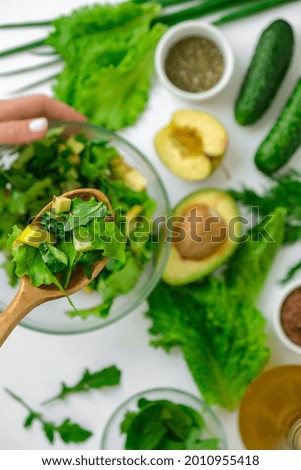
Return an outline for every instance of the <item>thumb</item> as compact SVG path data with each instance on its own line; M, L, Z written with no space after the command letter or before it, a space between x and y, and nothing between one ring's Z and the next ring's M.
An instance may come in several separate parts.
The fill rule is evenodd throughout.
M40 139L45 136L48 129L48 122L46 118L41 117L37 119L31 120L30 119L17 121L11 121L0 123L0 144L17 145L29 143Z

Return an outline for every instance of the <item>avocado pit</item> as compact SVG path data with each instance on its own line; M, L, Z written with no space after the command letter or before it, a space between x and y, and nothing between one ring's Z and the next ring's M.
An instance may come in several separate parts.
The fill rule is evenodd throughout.
M214 254L224 245L228 238L228 227L226 222L220 214L212 208L205 204L198 204L186 208L180 215L174 223L173 228L173 242L182 259L197 261L203 260Z

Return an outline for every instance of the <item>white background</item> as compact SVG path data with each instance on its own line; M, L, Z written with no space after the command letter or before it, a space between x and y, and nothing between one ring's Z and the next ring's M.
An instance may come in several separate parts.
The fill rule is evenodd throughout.
M85 367L96 370L111 364L117 364L123 371L122 386L72 397L62 404L51 405L44 411L50 418L58 421L68 416L95 432L94 437L81 446L82 449L97 449L106 421L118 405L133 394L148 388L163 386L180 388L199 395L179 351L168 355L163 351L150 348L148 331L150 324L143 316L144 305L140 310L115 324L97 332L74 336L54 336L37 333L18 327L2 348L0 354L0 449L46 449L51 448L37 425L30 432L23 429L24 410L3 392L3 387L9 387L35 407L45 398L55 393L61 380L71 385L77 381ZM287 99L300 74L301 68L301 6L300 2L221 27L234 49L236 63L234 76L228 88L219 96L203 104L191 106L212 113L224 123L230 135L230 144L225 160L225 165L232 176L230 182L220 169L207 182L191 183L182 181L172 175L159 161L153 147L154 132L167 122L174 110L190 105L173 97L155 80L148 107L135 126L123 132L124 136L141 150L152 161L167 186L172 204L176 203L181 197L198 188L239 186L241 182L259 187L265 183L265 178L254 169L253 158L255 149L266 134L276 116ZM273 19L278 17L286 18L294 26L297 44L293 64L274 104L259 124L245 129L236 125L233 119L233 103L238 90L242 75L245 71L260 33ZM260 305L269 321L268 327L272 356L269 366L284 363L300 363L300 356L290 353L277 343L271 322L283 294L276 282L286 271L287 266L300 257L300 246L282 250L277 259L262 296ZM0 0L0 23L54 18L60 14L70 12L73 8L94 2L86 0L51 1L29 0ZM0 50L42 37L43 30L0 31ZM56 69L16 78L0 78L0 98L6 98L8 92L46 75L55 73ZM237 416L217 409L225 427L231 449L243 448L237 426ZM2 71L37 62L41 59L25 54L14 59L1 60L0 65ZM301 151L299 149L290 165L301 169ZM60 449L68 448L58 440L53 448ZM50 93L50 87L43 86L36 91ZM77 446L69 445L69 449Z

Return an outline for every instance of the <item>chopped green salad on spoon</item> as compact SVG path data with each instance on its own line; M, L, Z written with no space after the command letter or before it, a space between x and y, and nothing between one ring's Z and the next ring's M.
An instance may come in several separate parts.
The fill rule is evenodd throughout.
M12 286L17 285L19 273L23 270L19 260L17 265L7 244L9 235L15 225L20 229L15 228L13 240L28 226L29 221L54 197L79 188L99 188L105 193L111 204L114 212L115 223L124 237L124 257L111 257L100 274L84 289L88 292L100 293L100 300L91 308L80 309L77 313L73 309L67 312L69 316L80 316L84 318L92 316L105 318L109 315L112 305L117 296L128 294L135 286L145 267L153 258L155 243L151 240L152 218L156 208L156 203L147 193L147 181L141 173L126 162L121 154L112 145L107 138L91 138L84 132L70 136L63 135L63 128L51 129L43 140L27 145L18 146L8 151L6 162L4 156L0 160L0 249L5 257L3 265ZM80 261L88 273L93 250L83 251L82 239L77 240L77 250L61 238L62 220L58 221L56 214L43 215L41 228L54 235L58 235L58 243L55 247L63 252L71 260L75 250L79 253L72 263ZM83 207L74 200L74 210L82 222L85 211L104 210L91 202ZM39 249L24 245L17 255L31 248L37 254L43 268L46 267ZM47 246L42 244L43 256L49 260L53 245L48 242ZM80 239L86 228L81 222L80 228L72 226L74 218L69 218L70 230L80 231ZM59 272L64 286L68 277L68 267ZM106 227L113 227L112 221L107 221ZM66 220L62 210L59 218ZM67 262L64 255L59 262ZM9 159L9 167L5 164Z
M41 216L38 225L30 224L22 231L15 225L8 241L8 246L11 250L16 267L15 273L18 277L29 276L32 285L36 287L47 284L54 283L64 289L68 287L71 275L78 265L83 266L86 278L91 279L93 266L97 261L107 258L116 259L123 262L125 258L124 252L126 239L121 233L111 216L112 212L104 201L99 202L92 198L87 201L77 197L72 200L67 197L54 197L53 202L49 211L44 212Z

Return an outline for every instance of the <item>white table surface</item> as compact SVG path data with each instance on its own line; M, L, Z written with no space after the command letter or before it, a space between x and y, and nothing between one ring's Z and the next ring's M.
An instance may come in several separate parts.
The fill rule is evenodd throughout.
M135 393L152 387L176 387L199 395L179 350L167 355L163 350L150 347L148 329L151 323L143 317L146 303L139 310L113 325L96 332L72 336L54 336L33 332L18 326L2 348L0 354L0 449L98 449L100 440L106 421L119 404ZM206 103L192 106L173 97L155 80L147 109L135 126L122 132L125 137L139 148L153 163L166 185L172 204L193 190L205 187L215 187L224 188L238 186L242 182L259 188L266 180L255 170L253 162L254 151L271 126L273 120L287 99L300 74L301 68L301 4L299 2L221 27L234 49L236 63L233 81L222 94ZM230 135L230 144L225 160L225 165L231 173L230 182L220 169L206 182L189 183L180 180L169 172L160 162L153 148L153 138L155 131L167 122L174 110L188 106L210 112L224 123ZM293 63L275 102L260 123L245 129L238 126L233 120L233 104L242 76L249 62L256 42L262 29L274 19L281 17L287 19L294 26L296 38L296 50ZM123 371L122 384L118 387L71 397L65 402L49 406L44 412L50 419L59 421L66 417L70 417L95 433L93 437L81 446L63 444L59 439L51 447L41 431L38 423L29 431L21 427L26 412L3 391L4 386L10 388L35 407L44 399L55 393L61 380L71 385L78 380L84 368L96 370L111 364L117 364ZM288 351L276 342L272 324L272 320L283 293L276 281L286 273L286 267L295 261L300 245L282 250L278 256L261 298L260 307L267 317L272 355L269 366L287 363L300 363L300 357ZM92 0L45 1L35 0L1 0L0 5L0 23L53 18L81 5L92 4ZM41 38L43 30L0 31L0 50L5 49L23 42ZM229 413L216 409L227 431L230 449L242 449L243 445L239 436L236 413ZM23 77L0 78L0 98L7 98L7 93L45 75L44 71ZM38 58L24 54L1 61L1 71L36 62ZM300 148L290 164L301 169L301 153ZM36 91L51 93L50 87L44 85Z

